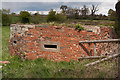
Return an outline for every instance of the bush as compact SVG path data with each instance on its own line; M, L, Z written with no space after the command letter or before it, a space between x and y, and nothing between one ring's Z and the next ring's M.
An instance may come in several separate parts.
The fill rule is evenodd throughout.
M47 17L47 22L64 22L66 20L66 16L63 14L56 14L56 11L52 11L54 10L52 8Z
M31 23L38 24L41 22L41 18L40 14L35 14L37 15L33 15L31 21Z
M2 16L2 24L3 26L7 26L10 25L11 21L11 16L9 14L3 13Z
M116 12L114 10L110 9L109 8L108 15L109 20L114 21L115 21L116 17Z
M25 11L21 11L19 16L21 23L30 23L31 16L29 12Z
M83 28L80 24L76 24L78 25L75 25L75 29L79 31L84 30L84 26Z
M56 11L52 11L54 10L52 8L47 17L47 22L52 22L56 21L56 18L57 20L55 13L56 15Z
M56 17L56 21L59 22L64 22L66 20L66 16L63 14L57 14Z
M15 24L20 22L20 21L18 16L14 15L14 17L12 14L11 19L12 17L12 22L10 23Z

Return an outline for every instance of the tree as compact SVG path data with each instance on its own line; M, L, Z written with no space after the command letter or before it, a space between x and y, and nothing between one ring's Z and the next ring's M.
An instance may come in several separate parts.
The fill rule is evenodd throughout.
M62 9L62 13L65 13L67 8L67 6L65 5L63 5L59 8Z
M35 24L39 24L41 20L41 17L38 11L37 13L36 13L33 15L32 16L31 22Z
M73 14L76 20L77 18L78 20L80 13L80 9L75 8L74 10L73 8L74 14Z
M53 9L51 9L47 17L47 22L56 21L56 18L57 20L55 13L56 15L56 11L53 11Z
M2 10L0 8L0 16L2 16ZM2 23L2 19L0 19L0 23L1 21ZM1 26L1 23L0 24Z
M109 9L108 14L108 16L112 14L114 11L113 9Z
M53 22L51 21L60 22L64 22L66 19L66 15L65 14L61 14L55 13L57 12L52 10L54 9L51 9L47 17L47 22Z
M39 15L39 11L38 11L33 15Z
M6 10L7 9L2 9L2 24L3 26L7 26L10 25L11 21L11 16L9 15L10 11L10 9Z
M12 11L11 15L14 16L17 14L13 12Z
M8 9L8 10L3 8L2 11L2 13L9 14L10 13L10 9Z
M66 19L66 15L64 14L56 14L56 21L59 22L64 22Z
M88 15L89 13L89 8L85 7L87 6L85 4L81 10L81 15L84 16Z
M116 8L117 18L120 22L120 0L116 5Z
M116 18L116 12L114 10L110 9L109 8L108 14L109 20L115 20Z
M10 25L11 21L11 19L10 15L3 13L2 16L2 24L3 26L7 26Z
M98 5L94 6L96 5L92 5L91 11L91 15L94 16L95 14L99 9L98 10Z
M21 23L30 23L31 16L29 12L25 11L21 11L19 16Z
M115 30L119 37L120 37L120 0L116 5L116 7L115 5L117 17L115 23Z
M80 9L68 7L66 11L66 16L69 18L73 18L78 19L80 13Z

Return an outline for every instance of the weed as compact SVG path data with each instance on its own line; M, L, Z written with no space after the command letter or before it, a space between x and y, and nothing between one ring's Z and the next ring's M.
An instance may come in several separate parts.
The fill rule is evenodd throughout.
M82 30L84 30L84 26L83 28L80 24L76 24L78 25L75 25L75 30L78 30L78 32Z

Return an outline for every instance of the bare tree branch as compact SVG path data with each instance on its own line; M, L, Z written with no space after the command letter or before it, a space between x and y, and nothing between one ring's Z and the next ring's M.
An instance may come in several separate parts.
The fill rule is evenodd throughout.
M95 14L99 9L98 10L98 5L94 6L96 5L92 5L91 11L91 15L94 16Z

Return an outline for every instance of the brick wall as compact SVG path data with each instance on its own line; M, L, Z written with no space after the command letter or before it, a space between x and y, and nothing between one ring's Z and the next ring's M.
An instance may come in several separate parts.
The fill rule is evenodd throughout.
M63 61L78 60L77 57L94 56L93 51L93 44L87 44L89 43L81 44L80 46L79 41L90 40L108 39L112 39L113 37L112 28L106 27L101 27L103 28L97 27L95 28L94 26L93 30L91 27L92 32L90 31L86 31L91 29L87 28L86 29L86 30L81 31L79 32L74 29L75 28L70 28L58 26L51 26L33 25L24 25L12 24L11 27L11 37L9 41L9 53L12 55L16 54L23 58L25 58L33 60L37 58L45 58L49 59L53 61ZM110 44L106 43L108 44L102 43L96 45L97 47L97 55L105 55L107 50L104 49L108 46L105 46ZM119 47L118 45L117 49ZM109 49L111 48L109 47L108 47Z

